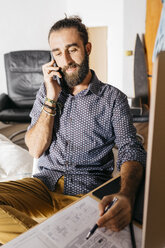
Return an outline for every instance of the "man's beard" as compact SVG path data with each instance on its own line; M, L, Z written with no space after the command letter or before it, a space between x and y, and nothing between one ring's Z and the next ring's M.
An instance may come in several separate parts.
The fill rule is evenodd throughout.
M82 83L82 82L85 78L89 71L89 58L86 51L85 50L85 55L84 59L80 65L76 63L70 63L67 67L66 65L63 69L62 67L62 73L65 81L69 88L73 88L73 87ZM67 74L66 70L69 68L75 68L73 67L78 67L78 70L69 75L70 74Z

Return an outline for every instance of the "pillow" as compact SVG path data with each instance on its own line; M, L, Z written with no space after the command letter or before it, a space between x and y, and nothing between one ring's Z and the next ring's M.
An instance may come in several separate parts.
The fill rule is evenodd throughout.
M15 144L7 138L1 134L0 135L0 181L14 180L21 179L26 177L30 177L32 176L33 162L33 158L29 153L28 151Z

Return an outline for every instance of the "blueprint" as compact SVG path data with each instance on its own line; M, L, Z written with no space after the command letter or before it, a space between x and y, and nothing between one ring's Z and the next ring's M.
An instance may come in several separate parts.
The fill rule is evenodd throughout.
M31 229L10 242L3 246L5 248L34 248L38 247L43 248L127 248L132 247L131 242L129 227L127 227L123 230L119 232L113 232L104 228L98 228L94 234L87 240L86 239L87 234L96 222L99 217L98 208L98 202L94 199L89 196L83 198L79 201L75 203L54 215L42 223ZM141 228L134 225L136 244L137 248L141 248Z

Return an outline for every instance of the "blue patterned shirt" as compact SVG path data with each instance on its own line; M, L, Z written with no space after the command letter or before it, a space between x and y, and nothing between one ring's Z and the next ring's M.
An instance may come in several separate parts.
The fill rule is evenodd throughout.
M111 85L102 83L92 70L93 76L87 89L82 91L75 96L70 94L63 90L58 99L58 107L54 122L52 141L49 148L43 154L39 159L38 166L40 172L33 176L41 179L50 190L54 191L57 182L61 176L64 176L64 194L73 195L88 192L110 179L114 168L114 158L112 149L116 143L118 150L118 157L117 166L119 170L121 165L125 162L131 160L138 161L143 165L145 165L146 154L141 144L136 137L136 130L133 125L127 98L121 91ZM45 100L46 94L44 82L37 94L35 102L30 115L32 119L29 129L36 123L42 110L42 106Z

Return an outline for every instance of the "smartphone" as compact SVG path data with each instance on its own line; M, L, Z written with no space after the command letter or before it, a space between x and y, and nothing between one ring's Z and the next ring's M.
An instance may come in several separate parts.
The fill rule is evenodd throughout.
M54 76L53 78L55 81L56 79L58 83L62 88L62 83L60 78L58 76ZM54 59L54 67L57 67L57 65Z
M57 80L58 84L61 86L62 90L68 91L68 87L63 77L61 78L60 78L57 76L53 76L53 79L56 80ZM54 61L54 66L57 67L58 67L58 66L52 54L51 52L51 59L53 59ZM59 71L62 76L64 75L62 73L60 69Z
M52 77L54 78L52 79L57 80L58 84L61 85L61 79L59 77L55 76ZM54 58L52 52L51 54L51 60L54 60L54 65L52 66L57 67L57 64Z

